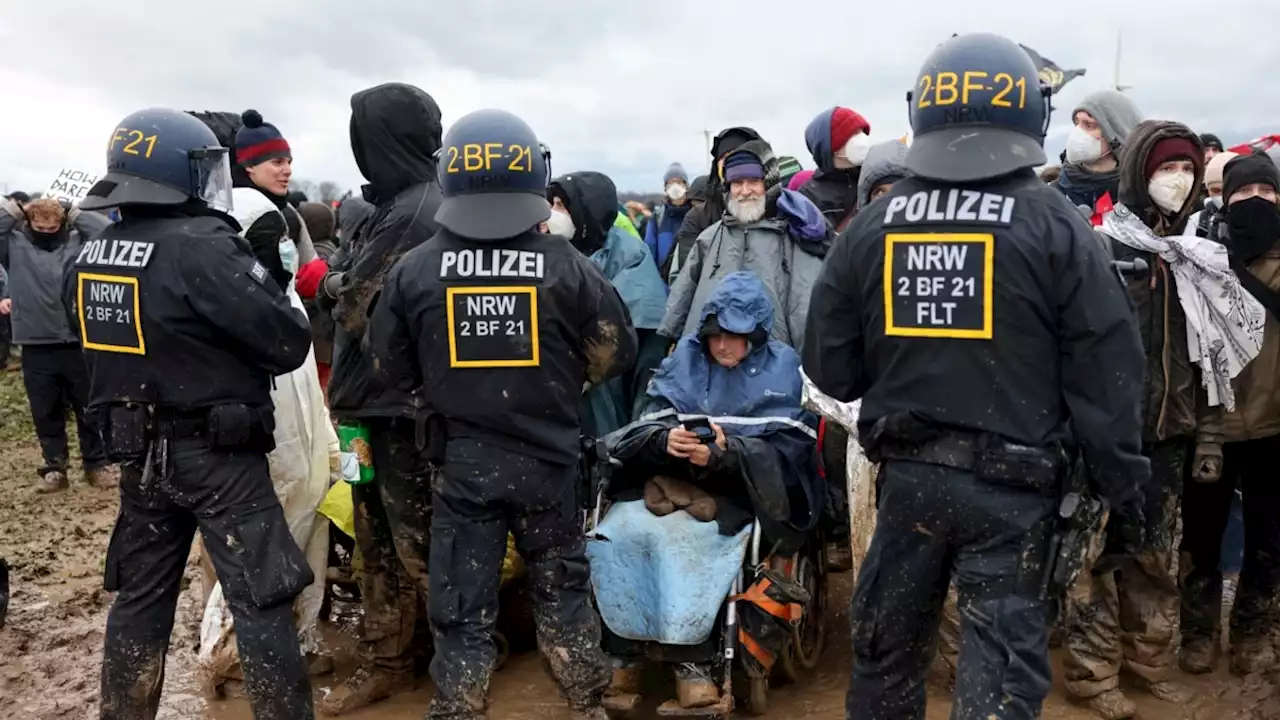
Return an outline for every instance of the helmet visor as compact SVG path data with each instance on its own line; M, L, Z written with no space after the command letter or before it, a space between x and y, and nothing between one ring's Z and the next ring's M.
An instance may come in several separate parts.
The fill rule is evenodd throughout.
M226 213L231 213L233 208L232 197L232 180L228 149L219 147L194 150L189 154L192 175L194 196L205 203L211 208Z

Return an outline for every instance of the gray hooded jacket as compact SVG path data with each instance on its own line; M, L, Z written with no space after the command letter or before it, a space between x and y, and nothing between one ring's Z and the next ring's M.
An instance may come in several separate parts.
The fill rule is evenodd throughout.
M904 165L908 149L907 145L895 139L887 142L877 144L871 147L863 164L857 189L857 205L859 210L870 202L868 197L874 188L890 179L895 180L907 177L911 174Z

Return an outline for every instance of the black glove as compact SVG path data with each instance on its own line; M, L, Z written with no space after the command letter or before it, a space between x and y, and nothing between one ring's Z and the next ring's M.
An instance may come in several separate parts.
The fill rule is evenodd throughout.
M1121 514L1112 514L1106 526L1103 551L1092 568L1092 575L1099 576L1112 572L1117 569L1125 559L1136 556L1141 550L1145 542L1145 524L1141 511L1135 509Z

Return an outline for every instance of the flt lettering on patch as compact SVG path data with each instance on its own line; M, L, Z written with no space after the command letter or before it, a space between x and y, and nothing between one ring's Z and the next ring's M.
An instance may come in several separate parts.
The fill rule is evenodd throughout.
M994 235L981 233L934 233L914 234L890 233L885 236L884 279L885 335L901 337L991 340L993 335L993 313Z
M79 273L77 281L77 302L82 344L86 350L141 355L146 355L146 346L140 311L139 279L133 277L101 274Z
M450 366L454 368L497 368L536 367L540 365L537 288L533 286L472 286L447 288L447 317L449 336Z

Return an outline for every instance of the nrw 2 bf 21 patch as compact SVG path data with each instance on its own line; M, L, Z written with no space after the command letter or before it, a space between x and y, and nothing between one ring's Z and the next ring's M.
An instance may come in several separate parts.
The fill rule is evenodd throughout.
M994 236L986 233L890 233L885 236L884 278L885 336L991 340L993 332L993 308Z
M107 352L146 355L146 347L140 312L139 280L135 277L102 274L80 273L78 277L77 302L82 342L85 349Z
M456 368L497 368L536 367L540 365L537 290L536 286L473 286L447 288L447 317L449 336L450 366Z

